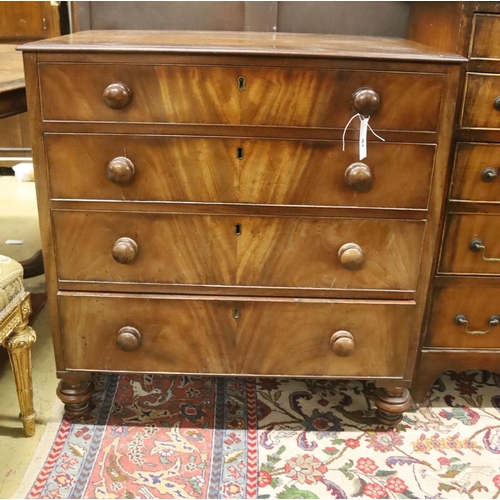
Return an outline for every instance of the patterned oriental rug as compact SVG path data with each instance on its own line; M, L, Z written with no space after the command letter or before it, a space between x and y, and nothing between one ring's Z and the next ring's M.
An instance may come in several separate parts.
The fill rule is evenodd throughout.
M97 375L93 411L86 417L61 419L47 449L39 452L32 467L35 477L27 477L16 498L383 498L498 498L500 493L500 376L488 372L477 371L458 374L448 373L436 383L424 405L417 411L408 413L396 430L376 424L371 396L373 387L368 382L276 379L240 379L178 376L124 375Z

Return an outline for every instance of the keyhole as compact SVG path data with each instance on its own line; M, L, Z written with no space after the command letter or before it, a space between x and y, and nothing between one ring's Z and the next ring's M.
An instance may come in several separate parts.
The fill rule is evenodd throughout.
M244 151L243 147L238 147L237 150L237 159L242 160L244 156Z
M233 318L235 319L239 319L240 317L240 310L238 308L234 308L233 311Z
M241 224L236 224L235 227L235 233L237 236L241 235L242 231L242 227Z
M245 90L245 78L243 77L239 77L238 80L238 88L241 90Z

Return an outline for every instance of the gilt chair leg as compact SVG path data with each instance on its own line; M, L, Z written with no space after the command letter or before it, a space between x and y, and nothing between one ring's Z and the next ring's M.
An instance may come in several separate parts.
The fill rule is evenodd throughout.
M14 376L20 409L21 416L26 436L31 438L35 433L35 422L36 414L34 410L33 399L32 377L31 348L36 339L36 334L32 328L23 323L17 326L11 335L3 341L3 345L8 351L11 365Z

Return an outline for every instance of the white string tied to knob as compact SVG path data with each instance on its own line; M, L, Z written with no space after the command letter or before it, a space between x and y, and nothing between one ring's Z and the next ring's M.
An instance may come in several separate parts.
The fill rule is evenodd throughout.
M372 128L369 124L370 115L366 117L358 113L353 116L349 120L344 129L342 140L342 150L345 151L345 135L348 128L352 121L358 116L360 120L359 151L359 161L363 160L367 155L367 130L369 129L372 133L375 136L382 141L385 142L385 139L378 135Z

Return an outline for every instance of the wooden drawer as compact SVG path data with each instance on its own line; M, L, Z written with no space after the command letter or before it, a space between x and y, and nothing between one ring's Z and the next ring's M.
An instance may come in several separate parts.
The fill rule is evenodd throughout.
M439 271L445 273L495 275L500 274L500 216L483 214L453 214L448 216ZM483 243L484 251L472 242L479 243L478 239ZM497 260L486 260L488 259L499 259Z
M330 290L338 288L363 289L414 290L418 273L424 222L380 219L355 219L292 217L222 216L124 212L120 213L108 212L65 211L55 210L53 216L58 278L62 280L175 284L313 288ZM136 242L138 249L135 259L126 265L114 261L112 251L116 241L124 237L131 238ZM342 266L338 253L340 248L347 243L358 244L365 260L358 269L350 270ZM342 257L355 257L360 252L354 248Z
M97 135L45 134L45 140L52 199L170 201L265 204L408 208L427 209L430 182L434 159L435 145L390 144L370 143L370 157L363 162L368 168L364 169L365 175L372 175L371 186L360 179L352 188L348 181L354 182L354 173L346 179L346 169L358 160L356 144L348 143L346 152L342 151L341 141L256 140L244 139L122 135ZM131 178L118 178L115 168L118 163L124 173L130 172ZM125 154L133 166L123 167L117 159ZM106 176L108 171L115 176L113 181Z
M475 287L439 287L435 289L426 345L430 347L459 348L483 349L494 348L500 348L500 326L495 323L495 316L499 316L500 323L500 296L498 288L473 286ZM467 323L455 319L457 315L464 315ZM474 332L489 332L484 334L469 334L467 330ZM490 328L490 319L495 326Z
M469 56L472 59L491 59L500 60L500 15L490 14L475 14L473 20L473 36L472 34Z
M386 376L397 377L402 375L409 338L414 328L414 302L405 302L312 300L204 299L197 297L125 295L117 296L59 294L60 319L66 369L80 370L263 375L373 377ZM353 335L354 352L349 357L339 357L333 351L330 344L332 333L345 329ZM117 346L118 331L127 326L140 331L140 343L135 351L125 352Z
M500 129L500 112L494 106L496 99L500 97L500 75L490 74L468 73L466 78L465 89L465 97L463 101L463 106L460 125L463 128Z
M451 188L450 198L454 200L496 202L500 202L500 181L497 177L500 170L500 148L498 144L482 144L458 143L456 150L455 163Z
M436 131L445 77L438 74L341 70L313 70L286 68L266 68L117 64L55 64L41 63L39 67L43 118L47 120L65 120L119 122L147 122L302 127L344 128L353 114L351 99L354 92L365 87L373 89L380 97L381 105L370 123L377 130L391 129L396 130ZM131 90L131 101L121 109L111 109L103 100L103 91L110 85L119 82ZM245 90L238 89L238 80L245 77Z

